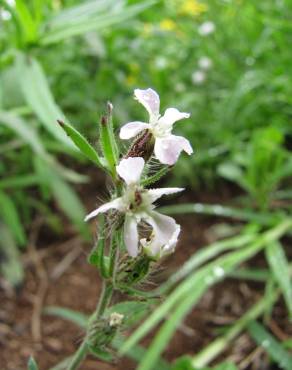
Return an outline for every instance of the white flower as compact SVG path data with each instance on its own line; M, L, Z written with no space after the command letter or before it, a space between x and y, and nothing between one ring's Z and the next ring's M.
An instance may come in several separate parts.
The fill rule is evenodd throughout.
M180 229L180 227L173 218L154 211L155 207L153 203L162 196L179 192L185 189L180 188L171 188L143 189L139 184L141 176L145 163L143 158L137 157L131 157L126 159L122 159L120 163L116 168L119 175L127 185L123 195L101 206L86 216L85 221L89 220L100 213L104 213L111 209L116 209L125 214L124 231L124 241L130 256L136 257L138 253L139 238L137 225L143 220L152 227L152 233L150 239L146 241L145 239L139 240L147 252L151 257L158 258L165 254L171 253L175 247Z
M206 75L204 71L199 70L194 72L193 72L191 77L193 84L199 85L203 83L205 81L206 77Z
M212 61L209 57L203 56L205 57L201 57L198 62L199 67L203 70L209 70L212 66Z
M206 21L199 26L198 31L201 36L206 36L214 32L215 30L215 24L211 21Z
M189 118L191 114L187 113L181 112L175 108L168 108L162 117L159 112L160 104L159 96L155 91L150 88L145 90L135 89L134 92L135 98L145 107L149 114L149 123L137 121L128 123L123 126L120 131L120 139L129 139L135 136L140 132L147 129L152 133L155 139L154 153L159 161L164 164L173 165L177 160L180 154L183 150L190 155L194 152L188 140L180 136L176 136L171 134L172 129L175 122L184 118Z

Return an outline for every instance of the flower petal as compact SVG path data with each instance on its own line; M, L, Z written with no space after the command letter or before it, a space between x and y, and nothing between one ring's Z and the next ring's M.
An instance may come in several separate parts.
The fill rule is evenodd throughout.
M159 118L158 123L164 126L171 127L175 122L185 118L189 118L190 116L190 114L189 113L181 112L177 109L175 108L167 108L163 116Z
M138 253L138 237L137 222L135 218L126 214L124 226L124 240L128 253L131 257L136 257Z
M127 185L138 183L139 183L140 178L144 167L145 162L143 158L139 157L128 157L130 158L122 159L120 162L118 166L116 166L117 171L120 177L125 181Z
M150 198L152 203L154 202L162 196L172 194L183 191L185 189L183 188L159 188L155 189L149 189L147 192L147 194Z
M95 217L100 213L104 213L108 211L110 209L117 209L122 211L123 205L122 198L117 198L105 204L104 204L90 213L85 217L84 221L87 221Z
M172 237L177 230L177 225L174 219L168 216L159 213L155 211L149 212L147 217L144 217L145 221L151 225L153 229L152 233L152 237L149 243L146 239L141 239L141 243L146 250L153 256L156 256L160 254L161 249L164 245L168 245L172 241Z
M153 89L149 88L145 90L137 89L134 90L134 92L135 98L145 107L151 117L158 117L159 115L160 101L159 96Z
M137 121L133 121L135 122L130 122L126 124L120 129L120 133L119 135L121 139L126 140L136 136L139 133L143 130L149 128L149 124L143 122Z
M157 158L160 162L164 164L173 165L177 160L180 154L183 150L189 154L189 155L193 153L193 150L188 140L183 137L173 135L169 135L163 138L156 138L154 152Z
M161 251L160 256L161 257L165 256L173 252L174 252L178 239L178 237L180 233L181 229L180 225L176 224L176 229L173 234L169 242L165 245L164 246Z

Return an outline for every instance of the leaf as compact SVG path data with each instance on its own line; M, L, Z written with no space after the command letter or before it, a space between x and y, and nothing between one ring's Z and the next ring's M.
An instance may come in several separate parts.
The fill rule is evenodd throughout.
M106 2L96 2L98 1L87 2L79 6L63 10L56 18L52 18L44 27L43 35L40 42L45 45L58 42L69 37L75 36L95 30L100 30L104 28L109 27L133 17L157 2L155 0L147 1L142 3L129 6L124 6L122 2L115 0L107 0L109 6L105 7Z
M115 167L117 164L118 156L117 158L116 148L116 144L114 138L114 136L112 130L112 126L109 121L109 117L108 116L104 116L101 118L101 122L99 126L100 138L100 142L103 154L105 158L107 165L107 167L115 179L116 175L116 171Z
M250 221L259 223L261 225L266 225L271 226L280 221L283 215L256 212L249 209L240 209L223 206L219 204L212 205L208 204L196 203L187 203L183 204L161 207L159 209L160 212L168 214L187 214L191 213L200 214L205 214L218 217L228 217L244 221Z
M257 344L261 346L282 369L291 370L292 356L285 350L283 345L260 324L254 320L253 322L249 324L248 329L250 336L255 340Z
M32 42L37 40L37 26L33 18L29 9L23 0L16 0L15 3L18 18L20 21L21 26L24 32L25 36L27 42Z
M0 272L4 277L12 286L17 287L22 283L24 277L24 273L20 257L19 251L16 245L12 235L8 227L4 224L0 222L0 236L1 234L0 243Z
M47 154L40 138L37 133L31 125L27 122L13 113L8 112L0 111L0 122L8 128L12 130L23 140L28 144L35 153L43 157L45 157Z
M0 203L1 205L0 210L0 214L5 222L7 226L9 226L10 229L13 234L15 239L20 245L24 245L26 243L26 239L25 232L22 226L22 224L19 217L18 212L13 202L9 196L4 193L5 192L0 191Z
M43 311L44 314L49 315L56 316L69 321L79 326L84 329L86 329L89 316L88 316L77 311L66 308L54 306L47 306Z
M171 370L194 370L194 366L193 368L192 363L191 361L192 359L190 356L186 355L180 358L179 357L171 367Z
M64 115L56 103L50 90L44 71L38 61L32 57L19 53L17 59L17 67L19 75L20 86L24 97L28 104L30 106L46 129L60 142L68 147L68 148L75 149L75 147L71 142L64 132L56 122L57 119L64 119Z
M99 156L97 152L89 143L86 138L79 133L75 128L68 124L63 122L63 121L58 120L58 122L62 128L82 153L95 164L102 168L103 167L102 163L102 159Z
M37 172L42 179L43 177L43 182L48 185L56 201L59 206L67 216L79 229L85 238L88 238L88 228L84 220L86 213L84 207L76 193L72 187L62 179L60 175L47 163L38 158L35 158L35 167Z
M282 245L278 242L268 243L266 250L266 257L275 279L277 282L282 292L289 312L289 315L292 319L292 287L291 280L289 274L289 265L285 254Z
M26 369L31 370L39 370L39 369L36 362L35 361L32 356L29 359L28 364L28 368Z

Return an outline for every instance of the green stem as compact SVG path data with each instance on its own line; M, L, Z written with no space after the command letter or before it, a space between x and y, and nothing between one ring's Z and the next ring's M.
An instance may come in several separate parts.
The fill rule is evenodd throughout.
M102 315L106 308L110 300L112 295L113 289L112 285L106 281L103 284L102 290L98 304L96 309L92 317L95 319L97 319ZM80 366L83 361L86 357L89 351L87 343L87 339L85 336L85 338L78 349L73 356L73 357L67 369L68 370L77 370Z

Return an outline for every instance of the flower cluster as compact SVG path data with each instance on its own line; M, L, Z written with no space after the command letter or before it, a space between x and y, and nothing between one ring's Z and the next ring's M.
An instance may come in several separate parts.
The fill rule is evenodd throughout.
M144 157L139 156L132 156L122 159L116 167L116 172L124 184L121 196L116 197L96 209L86 216L86 221L96 216L101 213L105 213L113 209L124 215L124 222L123 226L124 242L128 252L131 257L137 257L141 248L150 258L158 259L174 251L180 231L180 227L173 218L162 214L156 211L154 203L163 195L173 194L185 190L181 188L161 188L147 189L142 186L141 181L142 176L146 169ZM192 148L188 140L183 137L172 134L172 129L175 122L184 118L188 118L190 114L181 112L174 108L168 108L162 117L159 112L160 106L160 102L158 94L150 88L145 90L136 89L134 92L135 98L145 107L149 114L149 123L138 121L126 123L120 130L120 138L124 140L134 138L141 133L144 132L154 140L154 155L162 164L173 165L177 160L183 150L189 154L193 152ZM152 232L146 237L139 237L139 226L144 225L150 226Z

